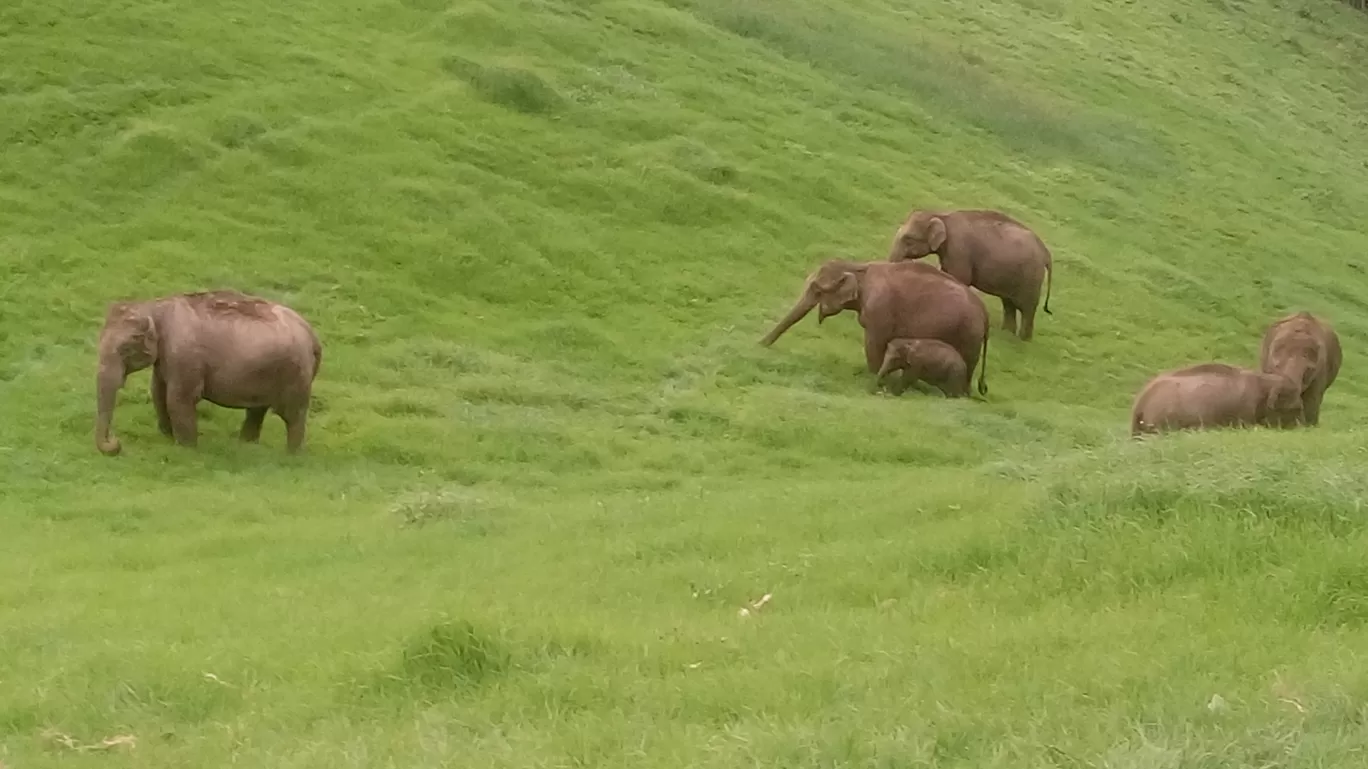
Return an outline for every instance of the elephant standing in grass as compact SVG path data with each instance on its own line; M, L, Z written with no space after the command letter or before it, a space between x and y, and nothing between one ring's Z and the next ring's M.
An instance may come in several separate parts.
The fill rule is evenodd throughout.
M953 347L941 341L933 339L915 339L899 338L889 343L878 377L880 381L893 372L902 372L904 386L917 381L923 381L938 388L948 397L963 397L969 395L964 359Z
M1135 397L1131 415L1131 434L1135 436L1172 430L1261 426L1285 428L1294 425L1302 410L1302 400L1297 383L1287 377L1222 363L1205 363L1162 373L1150 379Z
M1035 317L1043 282L1045 290L1044 311L1050 315L1049 301L1052 284L1052 254L1042 240L1026 225L999 211L974 209L939 211L918 209L912 211L895 234L888 259L893 262L919 259L933 253L938 254L940 268L965 284L1001 299L1003 310L1002 328L1026 341L1033 337ZM1019 331L1016 317L1018 312L1022 317Z
M1261 371L1283 374L1299 384L1304 407L1302 425L1318 425L1320 409L1325 391L1335 381L1342 362L1342 351L1338 337L1331 325L1307 312L1299 312L1283 317L1269 325L1262 340L1259 359Z
M152 366L151 393L160 432L183 446L197 446L197 402L203 399L224 407L246 410L239 437L247 442L257 442L267 411L274 410L286 424L288 452L297 452L304 442L312 385L321 364L321 343L309 323L289 307L234 291L214 291L173 295L140 302L117 302L110 305L100 334L95 441L100 452L113 456L121 451L120 441L110 433L116 396L129 374Z
M802 293L787 315L760 341L766 347L815 307L819 307L818 322L846 310L854 310L864 331L866 360L869 373L877 373L882 366L889 342L898 337L937 339L951 346L964 359L963 389L968 392L975 368L983 358L978 381L979 394L986 394L987 345L989 319L985 304L971 289L934 266L923 263L857 262L831 258L808 276Z

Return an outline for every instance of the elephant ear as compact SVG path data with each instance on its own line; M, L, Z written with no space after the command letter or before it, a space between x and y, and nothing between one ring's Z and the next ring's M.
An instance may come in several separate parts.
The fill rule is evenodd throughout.
M932 252L938 252L944 244L947 237L946 227L942 218L938 217L933 217L928 221L927 230L927 240L929 248Z
M128 337L120 345L120 354L126 364L133 364L137 367L156 360L158 345L158 331L154 320L149 314L139 313L125 320Z
M155 359L158 346L159 335L155 320L149 315L142 315L139 320L139 330L145 352L150 358Z
M853 304L859 297L859 281L856 275L852 272L844 272L835 287L835 296L839 304L843 306Z

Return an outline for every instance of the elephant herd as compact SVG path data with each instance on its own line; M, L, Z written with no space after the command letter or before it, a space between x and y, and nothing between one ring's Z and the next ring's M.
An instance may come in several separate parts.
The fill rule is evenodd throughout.
M761 341L768 346L816 307L819 321L851 309L863 327L867 367L881 383L896 372L904 385L923 380L950 397L968 397L976 368L978 394L985 395L989 312L974 288L1001 299L1004 329L1030 341L1043 290L1047 314L1054 267L1050 250L1026 225L996 210L913 210L896 232L887 260L866 262L830 259L808 276L796 304ZM309 323L288 306L230 289L110 303L98 341L96 445L102 454L117 455L122 446L111 430L115 399L129 374L151 367L151 395L160 432L185 447L197 445L197 405L200 400L245 411L239 438L257 442L268 411L280 416L286 427L288 453L300 451L304 441L313 384L322 362L322 343ZM1318 424L1322 396L1339 372L1341 353L1338 337L1327 323L1302 311L1271 324L1261 344L1258 370L1221 363L1206 363L1163 373L1148 381L1132 407L1131 434L1197 427ZM920 260L936 253L939 267Z
M980 362L978 392L985 395L989 324L986 306L971 287L1001 299L1004 329L1025 341L1033 337L1036 311L1044 288L1044 310L1048 315L1054 265L1050 250L1030 228L1004 213L990 209L940 210L914 209L897 230L886 261L864 262L831 259L808 276L802 293L787 315L760 341L767 347L816 306L819 322L844 310L854 310L863 329L867 367L881 384L891 374L900 373L903 386L919 380L938 388L948 397L968 397L974 371ZM1135 436L1177 429L1250 426L1289 427L1318 424L1323 394L1338 375L1342 357L1338 336L1328 323L1305 311L1278 319L1267 328L1260 350L1258 370L1214 361L1164 372L1147 381L1132 403L1131 434ZM940 268L917 260L936 253Z
M808 277L802 294L789 312L761 341L767 347L812 309L819 307L818 322L844 310L854 310L864 331L866 363L880 380L897 371L905 385L919 380L938 387L948 397L968 397L973 374L980 362L978 392L985 395L989 320L986 306L972 287L1000 298L1003 309L1003 328L1025 340L1031 340L1042 287L1046 289L1044 309L1049 314L1049 292L1052 285L1053 262L1050 250L1028 226L998 211L985 209L940 211L914 209L896 232L886 261L859 263L835 258L827 261ZM939 267L918 260L931 254L937 254Z

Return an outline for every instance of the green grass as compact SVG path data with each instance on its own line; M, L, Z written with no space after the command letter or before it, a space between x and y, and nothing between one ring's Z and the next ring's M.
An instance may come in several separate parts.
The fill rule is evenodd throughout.
M1368 521L1361 342L1368 337L1363 119L1368 103L1368 16L1324 0L922 2L782 0L351 0L347 2L11 0L0 5L0 754L4 766L517 767L1362 767L1368 744ZM893 230L912 205L1001 207L1032 224L1056 253L1054 296L1031 344L993 334L986 401L872 394L854 317L802 321L770 349L756 344L826 255L881 259ZM288 301L316 325L326 349L306 455L289 459L274 416L259 447L235 442L239 413L202 406L200 449L178 450L158 435L143 375L131 378L114 421L125 452L107 459L93 445L94 339L108 300L225 286ZM1338 327L1347 357L1316 430L1208 433L1135 443L1126 437L1130 397L1153 372L1207 359L1252 364L1264 325L1296 308L1322 313ZM80 752L60 744L53 731L83 743L132 734L137 747ZM769 592L772 601L746 618L737 611Z

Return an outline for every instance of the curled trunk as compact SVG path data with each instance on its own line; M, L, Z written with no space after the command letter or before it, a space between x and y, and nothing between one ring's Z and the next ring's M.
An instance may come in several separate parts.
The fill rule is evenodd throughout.
M761 340L761 344L767 346L771 344L780 336L815 307L818 301L810 292L806 292L799 299L787 315Z
M101 453L108 455L117 455L121 448L118 439L111 434L112 416L117 395L124 382L124 373L120 363L102 363L97 378L97 416L95 434L96 446Z
M1300 390L1309 384L1308 380L1312 378L1313 372L1312 361L1305 357L1299 356L1273 368L1275 372L1283 375L1292 381L1296 388Z
M1287 386L1299 393L1304 393L1315 377L1314 363L1305 356L1297 356L1282 361L1270 367L1269 373L1279 374L1289 380Z

